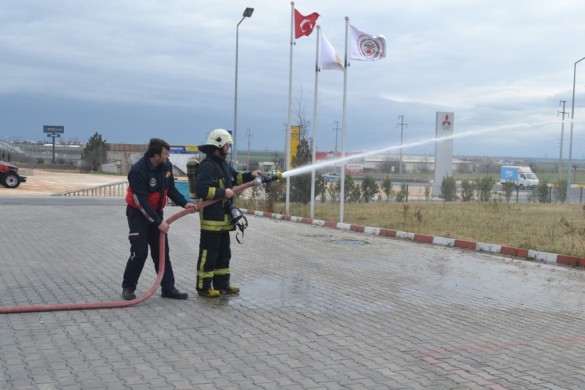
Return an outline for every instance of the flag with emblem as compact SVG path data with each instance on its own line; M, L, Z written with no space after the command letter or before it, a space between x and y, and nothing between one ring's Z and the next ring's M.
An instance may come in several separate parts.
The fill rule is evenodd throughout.
M350 53L350 58L354 60L365 61L373 61L383 59L386 55L386 42L383 35L374 36L364 33L353 26L350 25L349 49Z
M343 71L344 67L343 62L341 58L336 51L332 45L323 33L321 33L320 63L322 69L337 69Z

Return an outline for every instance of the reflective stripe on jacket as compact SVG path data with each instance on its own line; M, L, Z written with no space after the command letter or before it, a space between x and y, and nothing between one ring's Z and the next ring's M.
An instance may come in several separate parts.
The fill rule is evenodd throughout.
M201 230L212 231L228 231L234 229L231 220L231 216L228 210L231 200L225 198L225 189L232 188L235 184L239 185L252 180L253 178L250 172L237 172L232 168L222 159L212 154L208 154L199 166L196 185L196 191L199 196L201 201L208 200L222 199L221 200L205 207L200 210L200 216Z

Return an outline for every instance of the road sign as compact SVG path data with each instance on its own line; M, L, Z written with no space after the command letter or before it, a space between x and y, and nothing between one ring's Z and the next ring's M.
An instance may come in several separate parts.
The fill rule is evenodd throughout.
M44 125L43 127L43 131L44 133L57 134L63 134L64 132L64 126L60 126Z

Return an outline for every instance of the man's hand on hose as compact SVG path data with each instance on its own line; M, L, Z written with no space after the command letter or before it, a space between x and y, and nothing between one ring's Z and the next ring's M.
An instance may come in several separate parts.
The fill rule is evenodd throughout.
M158 229L166 234L168 233L170 225L169 227L169 225L166 221L162 221L160 225L159 224Z

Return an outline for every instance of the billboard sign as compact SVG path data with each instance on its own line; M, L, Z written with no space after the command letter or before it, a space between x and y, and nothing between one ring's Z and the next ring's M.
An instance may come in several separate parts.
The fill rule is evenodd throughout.
M64 126L60 126L44 125L43 128L43 133L52 134L63 134L64 132Z
M170 145L170 153L173 154L193 154L198 152L198 147L195 145Z
M364 174L365 172L364 167L364 163L362 162L351 162L346 164L346 173L355 174Z
M300 142L300 126L291 126L290 129L290 165L293 166L293 160L296 156L298 147Z

